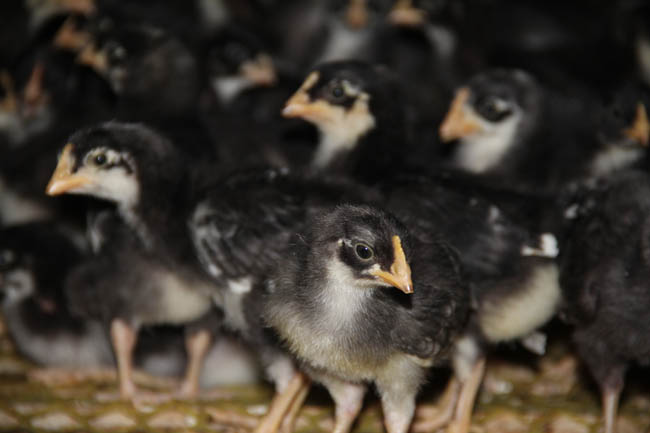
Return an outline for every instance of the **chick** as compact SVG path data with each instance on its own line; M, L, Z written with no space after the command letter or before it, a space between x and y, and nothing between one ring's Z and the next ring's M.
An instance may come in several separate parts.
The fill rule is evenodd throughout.
M459 274L457 259L448 246L441 242L426 243L410 237L405 227L389 214L373 208L347 205L324 213L312 219L306 230L297 237L285 264L270 283L264 316L308 374L327 388L336 404L336 432L348 432L361 408L363 397L368 385L375 384L381 398L387 430L392 433L408 431L414 411L416 394L426 375L426 367L444 361L449 353L453 339L462 328L467 313L468 293Z
M505 183L518 182L530 188L556 189L568 182L590 174L590 163L599 148L593 132L593 114L576 98L557 98L540 84L529 74L520 70L495 69L474 75L466 86L459 88L439 131L443 141L458 140L453 157L455 165L470 172L493 177Z
M299 84L287 68L279 67L270 55L267 46L252 31L241 26L232 25L222 29L207 41L203 57L205 65L206 83L211 89L202 97L200 107L202 120L215 145L219 161L223 164L238 167L269 165L277 167L302 166L309 157L314 129L298 120L283 119L281 115L282 105Z
M64 295L65 279L81 259L83 251L62 229L51 222L17 225L0 230L0 292L2 296L2 313L7 324L7 328L19 352L31 360L43 366L90 368L109 365L113 362L111 348L99 323L85 321L73 315L67 306Z
M573 204L566 213L569 227L567 238L561 254L561 281L564 298L562 317L573 326L572 337L579 355L599 385L601 393L605 432L614 433L619 397L623 389L626 370L633 364L647 365L650 360L650 343L647 316L650 294L647 283L650 270L648 242L650 207L650 178L643 172L625 171L599 181L585 192L577 203Z
M557 265L553 262L557 252L557 239L549 233L538 234L512 220L498 207L478 194L470 194L425 177L409 177L386 182L383 187L385 198L384 205L407 225L414 236L425 239L432 233L440 233L441 238L457 251L470 287L473 308L468 325L455 345L454 362L455 379L450 384L449 392L455 395L450 406L445 407L441 417L419 425L418 431L426 431L437 428L451 419L450 430L464 433L469 430L473 403L483 375L486 352L490 347L500 343L526 339L555 315L560 299ZM459 403L454 412L455 397Z
M120 217L127 227L118 230L113 240L115 246L89 264L87 269L77 273L71 300L78 308L109 323L118 362L121 395L126 398L134 397L136 390L131 379L131 357L139 326L149 324L187 324L199 320L211 310L213 296L218 289L203 272L195 256L190 237L184 223L192 208L192 187L182 153L167 140L141 125L110 122L74 133L61 153L57 167L47 188L47 194L58 195L66 193L87 195L114 202ZM209 343L209 323L204 330L199 322L199 331L188 334L191 371L181 389L181 395L190 396L196 394L199 367ZM112 279L100 279L96 268L105 269L112 264L125 271L114 274ZM89 296L94 302L84 302ZM86 286L94 289L86 292ZM131 266L135 262L142 266Z
M601 149L594 158L592 163L591 172L594 176L606 176L616 171L628 168L636 168L647 167L647 147L650 141L650 121L648 117L647 110L650 105L650 90L638 83L630 83L616 90L605 100L600 113L597 134L597 138L601 144Z
M320 133L319 143L311 162L312 169L319 172L346 174L367 183L374 183L392 171L401 169L408 154L407 129L405 114L400 108L402 103L401 93L398 85L389 72L379 67L357 61L342 61L322 64L309 73L302 85L286 103L283 115L290 118L299 117L317 126Z

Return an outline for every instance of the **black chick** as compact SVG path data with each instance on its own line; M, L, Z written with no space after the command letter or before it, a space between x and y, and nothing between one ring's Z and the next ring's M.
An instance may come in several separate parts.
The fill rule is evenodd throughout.
M600 114L597 138L601 144L601 149L593 160L592 173L598 176L606 175L621 169L647 167L648 161L647 148L650 142L650 121L648 117L647 110L650 105L650 90L646 87L639 83L628 83L622 87L614 90L605 100Z
M561 255L561 282L565 303L561 314L574 328L572 337L578 352L600 386L606 433L614 433L619 397L624 385L625 372L631 364L636 363L647 366L650 362L650 329L648 329L647 312L650 305L650 293L647 282L650 275L650 251L648 243L650 228L650 179L646 173L627 171L602 180L588 190L568 212L570 228Z
M311 162L311 168L319 172L344 173L368 183L373 183L401 167L408 154L407 127L401 92L397 83L388 71L380 67L357 61L341 61L322 64L310 72L303 84L287 102L283 111L284 117L301 117L317 126L320 133L319 143Z
M336 432L348 432L361 408L364 394L369 384L375 385L381 398L387 430L392 433L408 431L414 411L416 394L426 375L426 367L443 362L450 351L454 337L462 328L466 317L469 295L459 273L457 258L445 243L438 241L430 243L411 237L405 227L391 215L374 208L346 205L324 213L312 219L306 230L297 237L287 257L286 264L270 282L264 316L308 374L327 388L336 404Z
M489 347L500 343L521 340L526 343L535 340L529 338L555 314L560 298L557 265L553 262L557 252L556 238L550 234L537 235L512 220L498 207L481 197L430 179L412 177L392 180L384 185L385 206L406 224L413 236L425 239L432 233L439 233L443 240L457 251L471 289L473 310L463 336L456 343L454 358L455 377L448 389L454 397L448 401L454 403L458 397L458 406L453 416L453 407L446 407L441 417L423 423L418 430L431 431L452 418L451 431L465 432L469 430L473 403L483 375L486 351ZM543 347L532 347L538 351L543 351Z
M70 299L79 309L110 322L121 378L121 392L124 397L133 397L135 389L130 377L131 355L136 338L136 331L140 325L162 323L186 324L200 319L212 310L212 297L218 290L199 265L185 224L194 205L192 186L183 153L162 136L140 125L110 122L76 132L71 136L60 156L58 165L47 188L47 194L54 195L67 193L88 195L114 202L121 218L127 227L116 231L114 244L95 266L92 262L87 273L80 273L78 299ZM202 331L190 334L188 342L193 348L190 352L190 364L199 363L209 342L209 337ZM97 273L95 267L106 270L105 261L112 263L124 272L112 273L114 279L102 279L103 272ZM197 390L197 374L186 378L182 393L189 396ZM98 297L95 302L80 302L83 296ZM87 282L96 289L88 292L84 291ZM130 261L142 264L134 267ZM111 287L101 291L100 287Z
M110 346L99 323L89 322L73 315L67 306L64 295L64 280L81 259L83 252L70 236L52 222L18 225L0 230L0 293L2 297L2 312L10 335L20 353L40 365L62 367L82 367L89 368L113 364L113 359Z
M221 29L205 43L206 47L203 61L205 65L205 72L213 90L221 105L226 106L238 96L242 91L259 86L270 86L275 83L277 76L273 60L265 49L262 41L257 38L255 34L242 27L231 25Z
M244 27L231 25L222 29L206 42L205 53L202 57L206 76L204 84L211 90L202 95L200 110L205 127L212 136L220 163L236 167L262 165L281 167L304 165L308 159L315 134L312 126L298 120L284 119L281 115L283 103L300 84L299 78L276 65L267 48L255 34Z
M294 233L302 232L308 219L329 207L342 203L365 203L378 201L376 193L346 181L291 174L276 170L248 170L229 175L206 190L205 198L199 202L190 222L190 228L198 255L204 267L224 290L218 304L223 305L225 316L224 325L237 333L251 346L255 348L268 378L274 383L277 394L267 415L258 427L257 432L276 432L280 422L291 423L309 388L303 375L297 372L288 354L283 351L275 338L267 333L261 318L265 288L263 281L284 265L288 249Z
M258 298L252 290L259 279L267 276L279 264L290 234L304 223L306 213L318 203L335 204L347 199L357 201L364 199L367 193L344 182L329 182L290 177L275 170L255 170L232 175L221 175L211 166L207 167L208 175L203 174L199 163L195 162L192 172L179 151L169 141L142 125L110 122L75 133L64 149L48 189L49 194L74 193L92 195L116 202L119 214L136 236L126 251L138 253L145 262L152 262L158 266L151 271L130 266L136 276L127 278L142 278L151 283L158 275L152 272L157 269L170 281L180 283L171 288L156 286L155 290L166 290L184 301L166 307L179 307L178 311L168 311L178 320L180 314L189 322L192 311L198 316L201 312L186 309L190 304L207 309L213 301L224 310L226 326L245 335L249 331L256 332L255 319L247 317L243 299L248 298L254 304ZM102 296L110 296L113 291L101 291ZM128 263L129 259L119 255L118 248L118 259Z
M175 116L191 109L195 106L199 90L198 68L193 53L179 40L161 28L143 24L135 24L122 27L109 27L106 31L100 24L92 28L92 39L80 50L78 59L81 63L89 66L108 81L114 91L120 96L121 112L122 116L137 115L141 118Z
M599 148L593 132L593 114L578 97L557 97L538 83L534 77L523 71L512 69L494 69L476 75L463 87L458 90L447 114L440 127L440 135L443 141L458 140L453 157L455 165L470 172L494 177L507 183L513 181L520 182L527 187L556 189L571 180L590 175L590 163Z

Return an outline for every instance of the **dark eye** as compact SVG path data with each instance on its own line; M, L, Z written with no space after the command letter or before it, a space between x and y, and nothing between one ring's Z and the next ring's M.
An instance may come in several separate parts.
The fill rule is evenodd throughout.
M13 252L9 250L4 250L6 251L0 251L0 269L6 268L7 267L11 265L15 259L14 254Z
M509 115L511 111L507 103L499 98L489 97L482 100L479 100L476 105L477 106L477 110L482 117L489 121L494 122L500 121L508 115Z
M343 87L339 85L336 85L331 88L330 93L331 97L335 100L340 100L344 98L345 94Z
M235 43L229 43L225 49L225 56L227 60L232 62L235 64L240 64L249 58L249 53L245 46Z
M105 154L104 153L100 153L96 155L95 155L93 159L94 164L98 166L102 166L103 165L107 162L107 158Z
M355 246L355 251L357 256L361 259L365 261L369 260L373 258L374 254L373 250L368 246L360 243Z

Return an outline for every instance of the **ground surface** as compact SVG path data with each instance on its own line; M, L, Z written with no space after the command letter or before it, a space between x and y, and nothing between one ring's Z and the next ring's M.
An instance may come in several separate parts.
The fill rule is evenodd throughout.
M205 390L198 401L184 402L165 397L133 404L120 401L116 394L115 374L111 371L51 373L40 370L17 356L4 331L0 328L0 431L105 431L128 432L132 431L249 432L267 408L271 395L270 387L258 386ZM594 433L602 430L599 417L599 403L596 391L564 344L560 342L552 345L548 355L540 359L524 356L515 358L508 353L492 358L473 419L472 432L480 433ZM618 433L650 432L650 385L641 374L630 378L618 423ZM324 393L315 391L301 412L297 425L297 432L330 431L333 425L332 407ZM376 400L370 398L354 430L358 433L382 432L380 409ZM139 375L137 381L142 387L164 396L173 386L175 382ZM430 406L435 402L439 387L431 386L421 398L420 414L434 409Z

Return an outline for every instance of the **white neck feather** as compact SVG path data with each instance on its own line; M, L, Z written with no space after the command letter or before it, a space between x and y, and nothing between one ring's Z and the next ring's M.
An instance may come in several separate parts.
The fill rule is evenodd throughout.
M510 118L497 125L490 125L485 122L483 131L461 139L455 155L455 159L458 166L473 173L482 173L488 171L498 164L515 143L517 128L519 124L520 115L514 113Z

